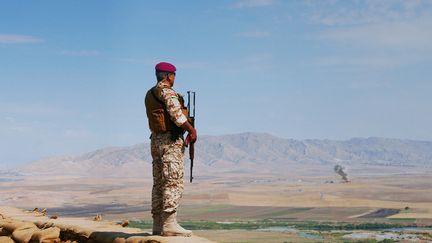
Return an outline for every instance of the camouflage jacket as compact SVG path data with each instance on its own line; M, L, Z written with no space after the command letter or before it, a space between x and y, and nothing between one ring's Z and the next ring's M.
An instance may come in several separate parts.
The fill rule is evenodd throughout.
M181 105L179 101L179 96L182 96L179 94L175 91L167 84L163 82L158 82L156 86L157 87L161 89L162 91L157 98L165 103L166 108L171 120L179 127L184 124L187 120L187 117L183 114ZM183 99L182 97L180 98Z

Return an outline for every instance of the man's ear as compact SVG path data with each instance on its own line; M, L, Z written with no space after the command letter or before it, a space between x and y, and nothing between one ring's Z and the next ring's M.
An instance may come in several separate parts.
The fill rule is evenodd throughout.
M173 80L175 76L174 75L170 73L171 74L167 74L169 75L167 76L170 81L172 81Z

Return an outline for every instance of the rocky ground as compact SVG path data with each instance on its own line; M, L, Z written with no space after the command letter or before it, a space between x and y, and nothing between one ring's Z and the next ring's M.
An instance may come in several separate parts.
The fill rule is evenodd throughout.
M97 243L184 243L209 243L213 242L197 236L187 237L170 237L152 236L151 233L134 228L127 227L111 222L102 220L96 216L96 219L72 218L48 217L44 211L37 210L31 211L27 211L11 207L2 206L0 209L0 243L18 242L21 243L33 242L46 243L56 242Z

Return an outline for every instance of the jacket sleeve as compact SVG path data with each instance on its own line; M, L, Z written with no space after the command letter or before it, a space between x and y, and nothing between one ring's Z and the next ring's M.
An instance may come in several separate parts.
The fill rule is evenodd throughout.
M164 88L161 93L161 97L165 104L169 115L170 115L171 120L179 127L184 124L187 120L186 116L182 113L181 105L178 99L178 97L177 93L173 90L168 88Z

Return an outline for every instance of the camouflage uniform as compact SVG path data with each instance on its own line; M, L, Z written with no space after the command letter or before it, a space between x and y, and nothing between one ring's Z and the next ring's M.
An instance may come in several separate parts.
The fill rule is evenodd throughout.
M165 133L152 133L151 140L151 152L153 160L153 177L152 200L152 214L159 214L166 211L168 213L176 211L184 189L184 142L183 137L179 137L173 141L170 131ZM165 83L160 82L156 85L162 89L160 100L164 102L171 119L177 126L181 126L187 120L186 116L182 113L180 104L177 93Z

